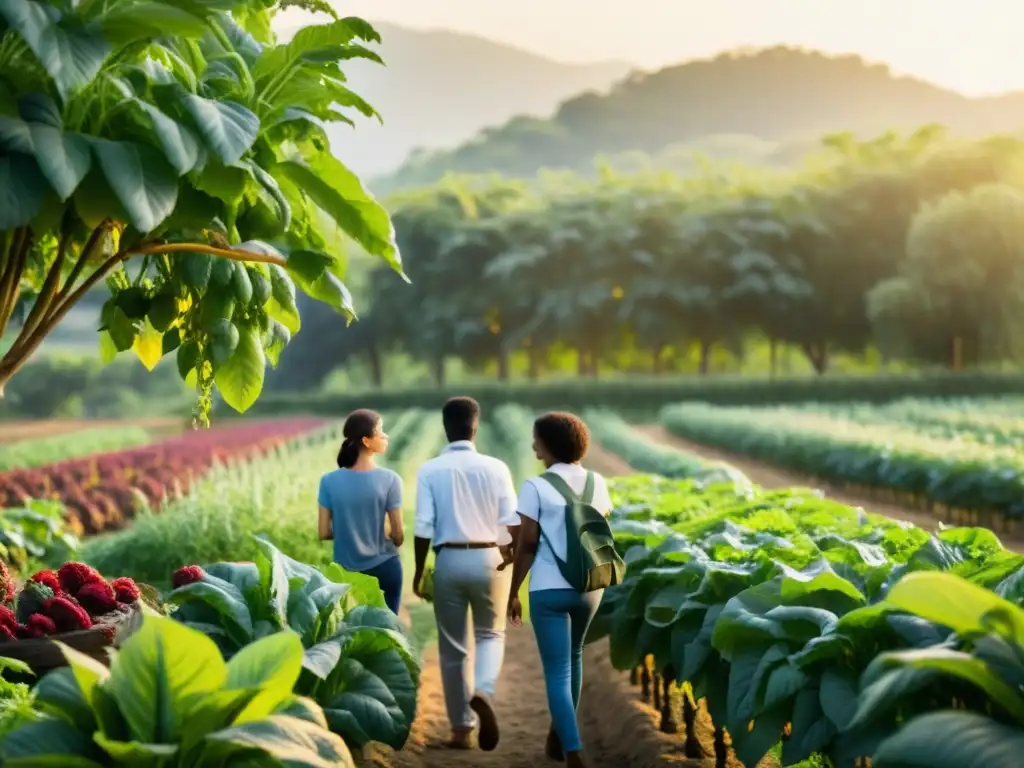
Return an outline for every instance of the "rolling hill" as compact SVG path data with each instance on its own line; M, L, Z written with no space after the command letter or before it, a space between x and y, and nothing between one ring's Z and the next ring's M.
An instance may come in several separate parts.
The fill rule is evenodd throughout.
M689 62L650 73L632 73L605 93L586 92L564 101L548 120L518 115L498 127L487 128L454 149L410 158L397 173L374 186L382 191L431 182L450 172L478 173L495 171L527 177L543 167L581 169L591 167L595 156L635 153L656 156L692 147L717 155L764 162L792 160L824 133L850 131L866 136L892 129L912 129L933 122L945 124L953 134L970 136L1024 129L1024 93L988 98L970 98L919 79L895 76L886 65L870 63L855 55L833 56L783 46L769 49L726 53L712 59ZM716 139L728 134L729 142Z
M370 176L393 172L416 148L438 149L463 142L487 125L503 122L515 114L549 115L561 101L583 91L606 88L627 74L631 65L622 61L581 65L565 64L478 37L444 31L416 31L384 23L375 25L382 37L382 44L375 47L387 64L386 68L367 62L349 62L344 70L352 88L371 103L383 117L385 124L359 119L355 130L339 124L330 128L333 151L357 173Z

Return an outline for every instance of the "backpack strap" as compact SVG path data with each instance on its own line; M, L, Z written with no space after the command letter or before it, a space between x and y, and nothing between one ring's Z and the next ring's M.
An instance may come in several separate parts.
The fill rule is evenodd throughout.
M594 473L587 471L585 484L581 498L582 503L588 505L592 505L595 488L595 482Z
M575 494L564 479L558 474L551 472L547 472L541 475L541 478L547 481L563 498L568 505L572 505L580 501L579 497ZM592 496L592 480L588 473L587 483ZM588 489L584 489L585 496Z

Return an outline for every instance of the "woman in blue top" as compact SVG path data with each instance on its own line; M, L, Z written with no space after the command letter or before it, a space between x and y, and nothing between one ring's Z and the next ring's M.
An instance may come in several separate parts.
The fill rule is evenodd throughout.
M347 570L362 573L376 578L385 598L386 604L396 615L399 611L404 576L398 550L405 539L401 510L402 500L402 482L398 474L388 469L377 467L375 457L387 450L389 439L384 431L381 415L371 410L357 410L347 417L343 430L344 439L337 457L338 469L325 474L321 479L318 496L319 510L319 535L321 540L334 540L334 560Z

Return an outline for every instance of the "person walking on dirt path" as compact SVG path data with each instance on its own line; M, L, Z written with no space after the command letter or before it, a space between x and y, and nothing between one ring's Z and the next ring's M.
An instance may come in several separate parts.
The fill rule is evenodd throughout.
M356 410L348 416L343 427L344 439L337 457L338 470L327 473L321 478L318 495L319 511L319 538L334 541L334 561L347 570L373 576L382 590L388 608L398 615L403 583L403 572L398 550L404 542L404 527L402 513L402 480L393 470L377 467L375 457L386 452L389 442L380 414L369 410Z
M538 418L534 425L533 445L536 456L546 468L545 473L523 483L516 506L521 517L508 602L509 621L514 627L522 624L522 608L518 593L528 574L532 572L529 588L530 616L541 658L552 725L547 738L546 753L552 760L564 760L570 768L580 768L584 765L581 739L576 714L582 688L584 640L603 596L603 587L621 581L625 566L614 549L613 538L606 519L613 507L604 477L581 466L589 446L589 430L581 419L569 413L549 413Z
M518 524L515 488L509 468L501 460L478 453L474 443L480 419L480 407L472 398L456 397L445 403L441 415L449 444L440 455L426 462L418 472L415 524L415 567L413 590L420 598L425 565L431 546L435 552L433 603L439 637L438 648L445 702L452 733L448 747L470 749L473 730L478 727L478 745L486 752L497 748L500 730L492 702L504 658L506 615L510 573L504 566L511 562L514 529ZM467 627L470 608L474 624L475 658L471 677L467 679Z

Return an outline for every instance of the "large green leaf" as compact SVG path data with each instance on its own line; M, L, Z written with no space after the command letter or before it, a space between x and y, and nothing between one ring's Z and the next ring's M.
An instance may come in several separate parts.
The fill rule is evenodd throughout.
M25 725L6 735L0 747L0 755L6 768L101 768L109 763L102 751L93 742L90 735L61 720L48 718L43 720Z
M240 104L230 101L217 101L191 94L184 96L184 104L194 122L194 126L223 163L229 166L239 162L242 157L252 146L258 134L260 125L257 116Z
M395 238L395 232L388 213L369 193L358 178L341 162L325 153L320 153L313 158L306 160L288 160L271 167L270 172L277 179L291 181L295 188L308 197L337 223L339 227L369 253L385 259L390 266L403 275L401 258Z
M289 768L354 768L355 763L344 741L338 736L307 720L281 715L276 715L262 720L222 730L209 736L207 741L238 746L258 750L276 759Z
M120 47L129 43L148 38L167 36L180 36L190 38L201 37L207 28L207 22L199 16L171 3L152 0L142 0L134 2L121 2L113 4L97 18L96 23L107 39L115 46Z
M177 172L182 175L192 170L200 160L201 148L195 136L184 126L170 117L154 105L141 99L135 99L134 104L144 112L151 122L155 134L168 161Z
M934 572L910 573L893 587L887 598L887 602L918 616L948 627L961 634L996 631L1019 645L1024 645L1024 611L989 591L951 574Z
M69 667L54 670L44 676L34 688L37 703L45 712L62 718L74 724L76 728L83 732L95 731L97 722L88 700L77 682L75 672Z
M415 717L417 681L414 665L398 636L388 630L361 628L347 638L342 650L342 657L328 681L320 686L318 695L332 730L342 735L348 742L361 747L371 741L377 741L398 749L404 745Z
M929 714L915 718L893 736L883 742L872 757L872 768L1018 768L1024 749L1024 732L1018 727L1011 727L974 713L949 711Z
M268 314L286 328L290 333L295 334L300 330L301 322L296 302L295 285L285 269L277 265L270 265L270 276L272 292L271 300L267 303L266 308Z
M263 386L266 367L266 361L260 338L256 331L251 328L240 329L238 345L233 355L215 370L215 382L225 402L232 408L240 413L244 413L258 398Z
M42 211L49 189L34 158L20 154L7 154L0 156L0 231L13 229L27 225Z
M0 15L24 40L53 80L63 98L92 81L112 49L100 29L94 25L83 26L74 19L63 21L56 7L31 0L5 0L0 5Z
M227 671L219 651L214 643L203 634L171 619L153 617L146 619L141 628L126 641L112 663L111 674L106 686L115 699L128 725L132 739L145 743L173 743L181 736L186 715L186 705L191 697L219 691L227 679Z
M90 169L92 159L89 142L83 135L47 125L34 123L29 125L34 152L41 171L62 201L66 201L75 191Z
M173 591L167 598L168 604L186 607L192 603L196 603L210 607L228 632L239 645L245 645L252 640L254 630L252 616L244 594L238 586L221 578L209 574L202 581L186 585ZM178 349L179 374L190 359L183 360L182 350L189 346L188 342Z
M142 144L93 139L93 148L98 164L111 188L127 212L131 223L139 232L146 233L151 232L173 212L177 200L178 190L177 175L160 152L151 147Z

